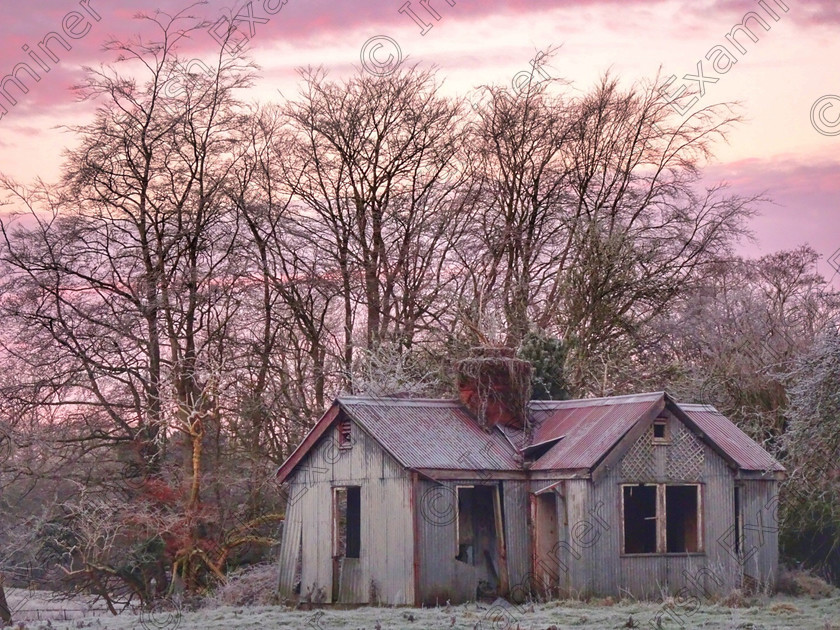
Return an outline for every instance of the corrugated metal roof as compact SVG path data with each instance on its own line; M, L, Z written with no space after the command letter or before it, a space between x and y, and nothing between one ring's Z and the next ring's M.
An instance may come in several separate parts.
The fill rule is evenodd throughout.
M715 408L707 405L681 404L679 406L711 440L727 453L742 469L756 471L785 471L784 467L778 462L765 450Z
M713 407L698 405L678 405L662 391L644 394L594 399L559 401L532 401L529 406L533 428L530 438L526 432L508 427L496 427L491 432L484 431L458 400L416 399L364 397L340 397L291 457L280 468L277 475L283 480L336 419L337 406L371 435L406 468L452 470L523 471L521 454L529 445L558 441L532 464L531 470L592 470L635 425L658 405L673 405L701 430L713 446L744 470L759 471L784 471L783 467L762 448Z
M522 470L521 464L516 459L514 449L497 428L488 433L479 426L458 401L340 397L338 402L348 415L372 435L399 461L408 468L420 468L466 470Z
M543 403L538 404L541 413L551 407L551 413L542 417L536 429L533 442L537 443L564 436L559 442L534 463L532 470L577 469L594 467L641 418L664 399L663 393L641 395L576 401L564 401L547 405Z

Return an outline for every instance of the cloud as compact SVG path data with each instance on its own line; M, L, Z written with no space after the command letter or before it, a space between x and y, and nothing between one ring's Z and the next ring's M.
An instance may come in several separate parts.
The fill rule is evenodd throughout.
M706 174L709 181L728 181L732 192L745 195L763 194L772 201L759 207L760 213L752 225L758 240L758 253L767 253L783 249L790 249L800 244L809 243L826 259L840 248L840 232L836 229L840 222L840 162L829 160L817 162L804 159L800 156L781 155L768 159L750 159L708 168ZM829 277L832 271L826 263L822 271Z
M781 15L784 11L785 6L790 8L786 15L799 24L809 26L817 26L840 23L840 4L835 0L767 0L768 5ZM745 13L752 11L761 11L756 0L715 0L710 7L702 8L695 2L685 1L687 10L706 15L718 12L728 12L738 16L738 22Z

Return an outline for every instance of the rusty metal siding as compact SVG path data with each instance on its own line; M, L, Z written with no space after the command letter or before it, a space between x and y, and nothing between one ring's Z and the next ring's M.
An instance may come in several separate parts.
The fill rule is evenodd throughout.
M703 484L704 528L704 544L707 560L706 571L697 572L696 576L703 574L703 584L709 593L720 594L727 594L737 587L740 577L740 568L735 547L735 472L714 449L706 444L705 463L702 479Z
M567 480L565 484L565 500L566 516L568 523L568 539L562 542L559 548L561 567L566 565L570 592L573 597L584 597L593 593L592 584L592 576L595 569L592 564L594 555L587 532L589 518L591 482L587 480Z
M286 509L279 558L280 567L279 584L279 594L285 598L293 598L297 565L301 547L302 525L302 512L299 502L294 499L300 494L301 489L298 484L290 484L290 493Z
M424 605L444 605L448 602L454 604L475 600L478 581L482 579L493 580L484 567L468 565L455 559L457 554L457 487L464 485L492 485L499 488L503 509L503 529L510 590L523 585L530 571L530 541L528 527L528 491L526 482L513 481L493 482L478 478L471 480L445 481L439 483L423 480L418 481L417 500L420 518L417 518L420 600Z
M378 603L392 605L414 604L412 515L411 510L411 476L357 425L352 427L353 447L340 450L335 429L330 429L302 461L290 478L290 498L287 510L301 526L303 543L301 594L320 597L326 602L332 602L333 569L332 546L332 491L337 486L361 486L361 541L360 558L349 566L340 589L342 603ZM281 545L281 562L288 563L294 554L292 529ZM281 566L282 587L286 593L291 591L294 567Z
M329 482L319 481L306 485L306 492L299 497L298 501L301 510L303 526L302 534L303 546L301 584L301 596L310 598L314 601L332 602L331 514L332 496Z
M454 559L456 555L457 484L453 482L437 483L421 480L418 484L417 500L420 517L417 521L419 568L419 593L421 602L426 605L445 605L447 601L453 603L472 600L474 595L463 591L456 579L456 564L461 564Z

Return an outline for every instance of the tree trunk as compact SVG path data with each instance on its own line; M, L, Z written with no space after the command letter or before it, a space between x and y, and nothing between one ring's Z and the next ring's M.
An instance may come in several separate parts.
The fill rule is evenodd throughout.
M0 573L0 621L2 621L4 626L12 624L12 619L11 612L6 599L4 588L4 576Z

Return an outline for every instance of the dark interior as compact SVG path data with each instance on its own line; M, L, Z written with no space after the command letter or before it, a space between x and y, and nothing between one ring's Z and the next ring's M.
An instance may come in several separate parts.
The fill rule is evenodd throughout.
M697 531L698 527L698 487L693 486L666 486L666 536L668 553L698 552L699 548Z
M361 531L361 510L360 487L336 488L336 537L337 557L360 558Z
M639 485L637 486L627 486L623 487L624 509L624 551L629 554L638 553L656 553L656 485Z

